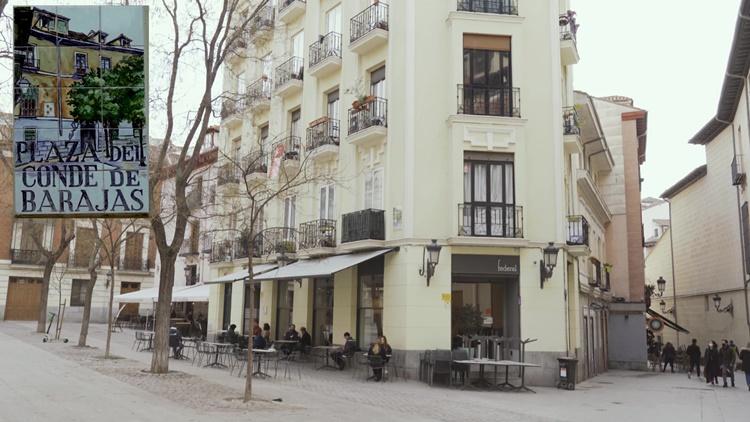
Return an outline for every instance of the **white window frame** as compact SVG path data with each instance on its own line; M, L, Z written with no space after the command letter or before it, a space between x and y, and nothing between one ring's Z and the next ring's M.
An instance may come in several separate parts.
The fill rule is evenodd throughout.
M342 4L338 2L338 4L326 11L325 20L326 28L324 36L329 33L334 32L341 34L342 32L342 19L343 15L342 8Z
M294 228L296 223L295 219L296 209L296 196L289 196L284 198L284 214L283 219L284 223L284 227L289 228Z
M373 209L384 210L384 174L382 166L371 170L365 174L364 197L363 209ZM377 180L379 180L379 193L376 188L378 185Z
M320 186L319 209L319 216L321 220L331 219L330 220L335 219L335 184L328 184Z

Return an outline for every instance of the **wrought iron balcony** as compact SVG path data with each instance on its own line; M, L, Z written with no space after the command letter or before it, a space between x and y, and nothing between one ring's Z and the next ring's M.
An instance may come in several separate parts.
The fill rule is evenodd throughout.
M387 3L376 3L371 5L350 20L350 43L355 42L373 30L378 29L388 30L388 18L389 8Z
M262 239L262 256L273 256L277 253L296 254L299 236L296 229L289 227L274 227L263 230L260 235Z
M359 211L342 215L342 227L341 244L363 240L385 240L385 223L384 216L385 212L383 210L369 209Z
M248 86L246 95L248 105L252 107L257 106L265 102L270 101L272 90L272 84L271 79L264 75L259 79Z
M41 250L17 249L11 249L11 263L16 264L38 265L42 265L43 255Z
M575 107L565 107L563 110L563 123L564 135L576 135L580 134L580 129L578 115L577 111Z
M738 154L733 159L731 165L732 181L732 185L739 186L743 184L745 180L746 176L743 166L742 160L743 156Z
M288 136L280 141L280 144L284 146L284 160L300 160L301 144L301 138L298 136Z
M577 30L579 26L576 22L576 16L575 12L569 11L568 13L559 16L560 38L562 40L571 40L575 42L577 39Z
M276 77L275 88L277 89L294 80L302 81L304 73L304 62L303 58L297 57L292 57L276 68Z
M321 219L300 224L299 229L300 240L299 245L299 249L332 248L336 246L336 220L325 219Z
M341 58L341 34L336 32L331 32L323 36L321 36L319 40L311 45L309 49L310 68L314 67L327 58L332 57L336 57Z
M233 256L232 249L233 245L232 241L228 240L223 240L214 242L211 249L211 254L209 260L212 263L220 262L231 261Z
M340 124L339 120L335 119L324 118L317 123L307 128L307 139L306 150L309 152L319 147L326 145L339 145L339 128Z
M246 103L245 98L241 98L237 99L225 99L222 105L221 114L221 118L224 119L242 114L246 109Z
M248 236L244 235L235 239L232 246L232 259L247 259L250 252L249 250L250 240ZM253 250L253 258L261 258L264 250L263 245L263 237L260 235L256 235L255 238Z
M253 174L261 173L265 174L268 170L266 162L266 158L262 150L258 150L246 155L242 160L242 168L248 175Z
M217 180L217 185L220 186L232 183L239 183L240 173L237 167L234 163L226 163L219 168Z
M121 259L120 259L118 267L122 270L135 271L148 271L148 261L139 256L127 256L127 255Z
M349 110L349 133L350 135L371 127L376 126L387 127L387 100L379 97L369 97L365 102L360 104L356 107Z
M574 215L572 216L568 216L568 227L567 244L573 246L589 246L589 224L586 218L580 215Z
M521 117L520 108L520 88L491 88L462 85L458 85L458 114L482 115L512 117Z
M517 0L458 0L457 5L457 10L460 11L482 13L489 13L507 15L518 15L518 11Z
M257 39L259 35L271 30L274 28L274 14L275 12L273 2L269 1L262 7L256 11L255 15L249 23L248 28L250 36L253 41Z
M489 204L464 203L458 204L459 232L459 236L477 236L507 238L523 238L523 208L515 205Z

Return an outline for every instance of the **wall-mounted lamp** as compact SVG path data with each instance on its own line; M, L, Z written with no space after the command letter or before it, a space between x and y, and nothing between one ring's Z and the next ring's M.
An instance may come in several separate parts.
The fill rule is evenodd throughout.
M545 280L549 279L552 275L557 262L559 248L555 247L553 242L549 242L548 246L543 249L543 260L540 261L540 288L543 289L544 284Z
M672 314L674 313L674 309L673 307L668 309L666 307L666 302L662 299L659 304L660 305L660 309L663 314L666 313Z
M662 297L664 293L666 285L666 280L662 277L660 276L657 281L658 297Z
M434 275L435 267L438 265L440 252L442 247L438 245L436 239L432 239L430 244L425 246L423 252L423 259L422 266L419 270L419 276L426 276L427 282L427 286L429 286L431 277Z
M722 313L726 312L733 316L733 304L730 298L730 303L726 306L722 308L721 305L722 298L717 294L715 294L712 299L713 299L714 305L717 312Z

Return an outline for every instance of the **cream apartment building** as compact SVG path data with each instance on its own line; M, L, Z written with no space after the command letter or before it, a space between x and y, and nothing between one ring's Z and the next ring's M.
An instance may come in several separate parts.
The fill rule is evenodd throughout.
M678 323L690 331L690 336L678 336L670 330L664 333L665 341L678 341L683 345L691 338L697 338L702 345L710 340L733 339L740 344L745 344L750 338L750 317L748 313L748 273L750 269L750 231L748 204L750 194L747 190L747 158L750 151L748 132L750 126L747 79L750 66L750 24L744 18L750 11L750 1L742 0L717 113L689 142L705 147L706 163L684 177L662 195L670 204L672 213L670 236L664 236L656 245L652 254L659 254L647 260L647 280L666 279L666 287L663 297L666 309Z
M259 152L270 158L248 172L257 183L277 183L279 167L289 171L302 166L335 182L313 183L274 201L264 211L254 277L259 287L254 298L242 279L247 257L246 239L215 232L210 260L213 285L209 302L209 332L235 324L247 331L251 322L247 304L254 301L260 323L270 323L273 337L281 337L290 322L308 328L315 344L340 343L344 332L350 332L363 347L380 334L386 335L406 367L416 371L419 353L427 349L448 349L459 330L452 316L468 305L483 312L483 334L537 340L527 345L525 359L542 365L526 374L531 383L552 385L557 377L557 356L576 355L582 360L581 378L607 370L610 309L614 294L641 305L634 313L643 315L642 299L629 288L633 279L642 293L642 275L629 274L627 235L632 229L624 219L625 201L618 207L606 201L624 192L608 174L636 170L645 145L645 113L609 100L600 107L611 107L612 131L628 132L628 153L614 155L600 133L611 129L594 120L598 100L572 91L572 68L578 60L575 17L566 1L384 1L284 0L249 9L254 23L242 50L226 66L224 91L239 94L223 104L220 148L228 163ZM241 180L229 164L217 180L218 198L241 198ZM423 275L426 248L434 238L441 247L439 262L429 280ZM550 276L542 276L544 249L551 242L558 249L556 265ZM228 234L241 230L243 215L227 216L220 224ZM279 243L290 261L281 267L276 259ZM611 235L624 246L609 247ZM643 318L638 328L645 347ZM577 121L578 110L591 118ZM609 234L614 226L623 228L615 235Z

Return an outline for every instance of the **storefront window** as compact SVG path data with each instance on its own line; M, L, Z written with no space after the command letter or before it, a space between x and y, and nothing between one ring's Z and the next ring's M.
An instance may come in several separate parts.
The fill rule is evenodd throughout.
M358 330L356 339L361 348L365 348L375 341L378 336L383 335L382 323L383 319L383 290L384 288L383 277L384 260L382 256L359 265L358 270L359 275L358 302Z
M333 315L333 300L334 288L333 279L329 278L323 279L314 279L314 303L313 326L313 341L314 345L330 345L333 341L332 337Z
M254 291L254 299L253 308L254 312L252 318L250 314L251 286L246 284L244 292L243 323L243 335L250 335L251 328L253 325L253 319L259 319L260 297L260 285L256 285Z
M276 339L281 339L293 320L294 281L288 280L278 282L277 310L276 329Z

